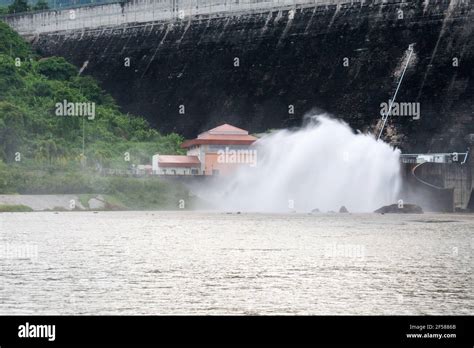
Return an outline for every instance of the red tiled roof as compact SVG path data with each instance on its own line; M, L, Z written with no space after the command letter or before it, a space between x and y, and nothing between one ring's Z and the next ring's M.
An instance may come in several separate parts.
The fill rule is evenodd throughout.
M250 135L248 135L248 131L226 124L221 125L208 131L202 133L195 139L185 141L181 146L183 148L188 148L194 145L208 144L227 145L249 145L258 139Z
M239 135L248 135L248 131L239 128L228 124L224 124L219 126L205 132L201 133L198 137L199 138L203 135L207 134L224 135L228 134Z
M200 167L201 163L198 157L196 156L174 155L158 155L158 163L159 167Z

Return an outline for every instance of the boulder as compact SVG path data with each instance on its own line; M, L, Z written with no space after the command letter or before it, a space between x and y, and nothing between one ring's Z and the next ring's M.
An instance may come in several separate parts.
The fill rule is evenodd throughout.
M383 214L388 213L402 213L419 214L423 214L423 211L421 207L417 205L413 204L403 204L405 205L399 207L399 205L397 204L391 204L393 205L384 206L374 211L374 213L379 213Z
M93 210L100 209L104 209L106 204L104 200L103 196L99 195L96 197L92 198L88 200L89 209Z
M349 212L345 206L341 206L339 210L339 213L349 213Z

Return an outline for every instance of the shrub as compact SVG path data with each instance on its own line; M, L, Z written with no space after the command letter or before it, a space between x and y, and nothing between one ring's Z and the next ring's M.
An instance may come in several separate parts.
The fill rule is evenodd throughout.
M77 75L78 72L75 66L69 63L62 57L50 57L52 58L41 59L38 63L37 67L37 71L41 74L51 79L56 80L68 80Z

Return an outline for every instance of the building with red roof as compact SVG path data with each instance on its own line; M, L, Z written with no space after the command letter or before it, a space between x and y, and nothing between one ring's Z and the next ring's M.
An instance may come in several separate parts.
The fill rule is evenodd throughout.
M197 138L185 141L180 147L187 149L187 155L180 155L172 156L156 154L153 158L152 165L154 174L181 175L211 175L228 174L243 165L256 166L256 150L251 146L257 139L256 137L249 135L247 131L228 124L224 124L200 134Z

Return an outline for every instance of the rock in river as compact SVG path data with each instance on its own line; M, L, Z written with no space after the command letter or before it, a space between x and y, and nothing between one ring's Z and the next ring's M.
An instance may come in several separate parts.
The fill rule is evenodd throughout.
M420 214L424 213L421 207L417 205L413 204L405 204L402 206L397 205L399 204L391 204L393 205L384 206L374 211L374 213L382 213L380 214L388 213L405 213Z
M339 213L347 213L349 212L345 206L341 206L339 210Z

